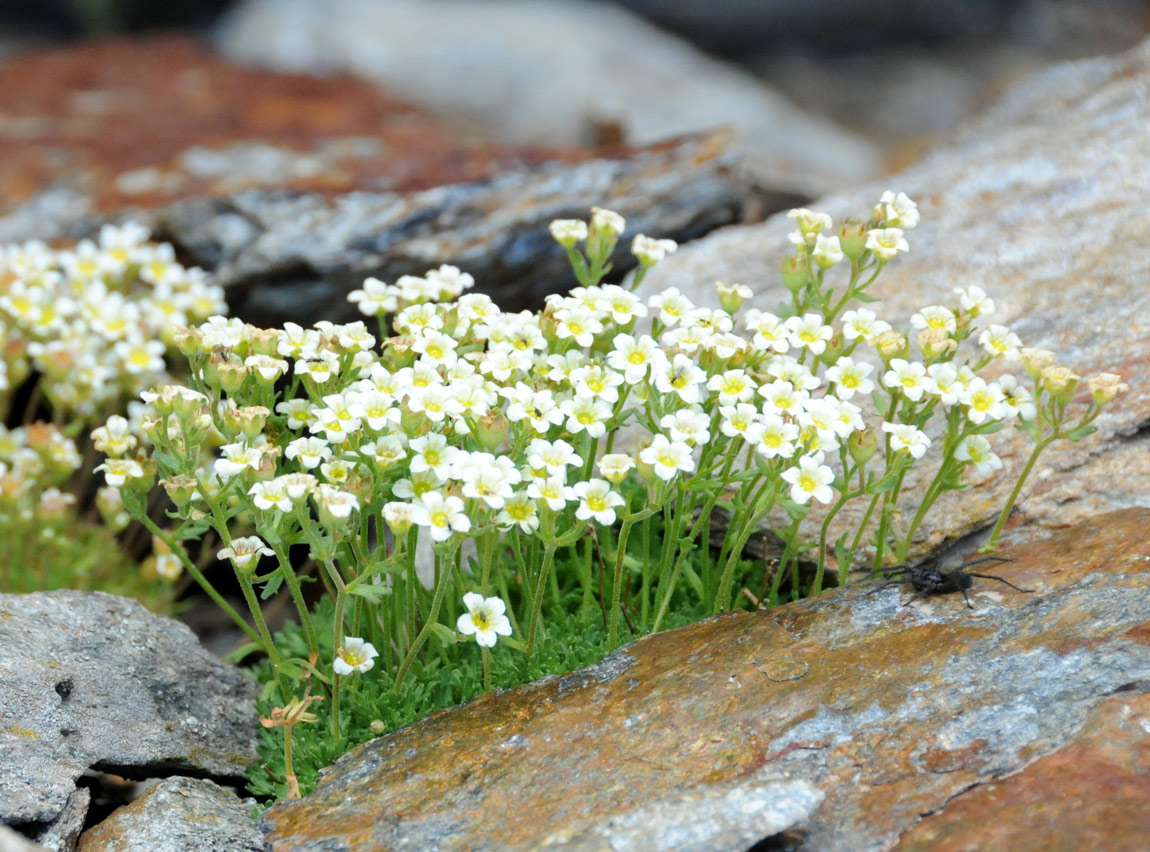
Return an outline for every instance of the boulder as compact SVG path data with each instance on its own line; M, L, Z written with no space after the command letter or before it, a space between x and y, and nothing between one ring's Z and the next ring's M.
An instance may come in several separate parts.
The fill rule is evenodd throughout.
M971 609L957 593L917 599L909 591L876 583L854 585L769 611L730 614L636 641L588 669L483 697L367 743L335 762L309 796L273 806L262 819L274 850L558 850L613 849L742 850L791 826L778 847L840 852L893 849L902 837L919 838L914 848L1130 849L1145 841L1150 752L1145 743L1150 710L1150 573L1149 508L1107 514L1012 552L1019 560L1001 569L1001 576L1029 593L981 578L971 591ZM984 817L974 800L1006 806L1018 820ZM958 823L971 845L930 845Z
M86 770L94 769L142 778L178 773L236 779L256 757L255 700L259 685L245 679L239 670L204 651L190 630L179 622L147 612L138 602L106 594L65 590L24 595L0 595L0 712L0 821L12 824L56 821L76 789L76 781Z
M389 90L484 138L536 144L590 144L607 128L619 128L627 140L642 145L720 125L732 125L742 132L745 148L763 171L777 177L789 172L825 180L853 181L875 175L881 167L881 154L872 144L822 118L807 113L746 72L709 56L615 5L599 2L491 0L478 4L464 0L339 0L333 3L310 0L251 0L240 5L221 27L218 41L226 55L236 60L294 72L350 72L372 80Z
M206 779L171 777L151 786L140 798L114 812L112 816L82 835L79 847L80 852L201 852L206 849L225 852L270 852L270 847L252 820L251 810L255 803L252 799L242 800L232 792Z
M1150 387L1145 378L1150 356L1150 213L1144 200L1150 193L1150 40L1122 56L1058 65L1011 88L982 116L918 164L891 178L820 199L810 206L839 218L866 215L885 189L903 190L918 201L922 223L907 234L912 250L889 264L870 293L882 299L874 308L897 327L906 327L911 313L925 306L953 301L953 288L977 284L995 300L998 312L987 321L1011 326L1026 346L1052 349L1063 363L1084 377L1101 372L1119 373L1130 386L1097 420L1098 433L1078 444L1055 443L1043 455L1022 494L1014 524L1016 537L1040 536L1103 512L1150 504ZM762 224L724 229L684 248L654 269L641 286L643 296L676 286L699 304L714 305L714 281L747 283L757 294L746 306L772 310L787 296L778 272L794 222L779 214ZM991 438L1006 467L994 479L967 491L946 493L923 524L912 552L918 558L957 538L987 527L1001 510L1031 449L1030 438L1009 428ZM937 453L912 469L900 500L904 513L913 513L939 462ZM859 524L865 507L848 506L837 518L829 540ZM803 526L817 531L817 512Z

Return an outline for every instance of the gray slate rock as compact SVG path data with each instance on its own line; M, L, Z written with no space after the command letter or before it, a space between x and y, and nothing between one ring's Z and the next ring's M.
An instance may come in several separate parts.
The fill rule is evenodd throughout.
M918 202L923 219L907 236L912 250L890 264L871 293L883 300L872 308L897 327L906 327L911 314L923 306L951 302L955 286L978 285L996 301L997 313L987 321L1010 326L1027 346L1054 350L1062 362L1084 377L1104 371L1120 374L1131 387L1097 419L1098 433L1079 444L1056 443L1041 457L1019 503L1024 536L1044 535L1101 512L1150 504L1150 381L1150 207L1150 44L1149 40L1123 56L1063 64L1013 86L986 113L920 163L891 178L821 199L808 206L841 218L866 214L886 189L903 190ZM772 310L787 296L778 274L794 222L778 214L763 224L725 229L683 248L650 272L640 289L643 296L675 286L701 305L715 305L714 281L745 283L757 293L746 307ZM976 489L945 494L926 519L913 551L919 557L945 542L986 527L1001 509L1031 449L1030 439L1009 428L991 438L1007 469ZM900 504L908 518L938 466L937 452L909 474ZM865 507L846 506L827 540L859 525ZM817 530L817 513L803 525Z
M494 0L477 3L466 0L324 0L247 0L221 27L218 43L229 58L282 70L311 73L350 72L374 81L399 96L494 139L528 143L587 144L597 122L620 122L629 141L642 144L719 125L732 125L742 130L746 149L767 161L773 170L788 169L849 181L876 175L881 167L879 150L857 136L796 106L744 71L703 54L694 47L616 6L598 2Z
M233 793L206 779L172 777L158 783L129 805L119 809L104 822L83 834L79 852L264 852L271 849L251 818L252 799L241 800Z
M68 798L65 807L55 819L36 835L36 841L52 852L74 852L86 820L91 800L91 791L86 787L77 787Z
M58 591L25 595L0 595L0 683L6 684L0 700L0 818L11 824L53 821L74 792L76 779L89 767L135 777L154 777L175 772L237 778L255 758L254 700L259 688L236 669L203 650L189 628L175 621L149 612L135 601L101 593Z
M628 238L621 241L614 260L619 274L634 265L629 236L638 232L685 241L743 219L750 196L733 172L737 160L722 133L697 136L638 152L624 159L596 159L574 164L551 163L537 168L508 171L488 180L450 185L410 194L356 192L329 198L318 195L249 190L222 201L208 199L178 203L156 214L153 224L187 253L195 264L214 270L234 314L259 325L279 325L287 319L307 325L320 318L336 321L362 318L345 297L371 275L390 282L405 274L418 275L447 262L475 276L477 289L490 293L503 309L540 308L545 295L575 286L565 254L549 235L547 225L554 218L586 218L593 204L614 209L629 219ZM772 210L802 197L784 193L759 199Z

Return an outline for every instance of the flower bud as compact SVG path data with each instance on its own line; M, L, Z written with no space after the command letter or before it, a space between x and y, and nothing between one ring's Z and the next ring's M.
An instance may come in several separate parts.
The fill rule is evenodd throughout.
M174 329L172 336L174 344L184 356L190 359L202 352L202 333L199 329L179 326Z
M930 327L921 331L915 336L921 350L928 360L934 360L956 351L958 344L944 328L936 328Z
M833 236L828 238L823 234L818 234L812 256L818 266L825 270L842 261L844 256L838 236Z
M159 483L163 488L177 508L182 509L195 499L199 498L199 483L195 478L184 474L180 474L168 479L161 479Z
M240 361L233 361L229 360L216 365L221 388L230 395L235 395L240 391L248 375L248 368Z
M598 466L601 473L612 484L617 485L624 479L629 471L636 466L635 460L630 455L615 453L605 455L599 459Z
M1096 405L1101 406L1112 400L1117 394L1129 390L1128 385L1122 382L1120 375L1109 373L1100 373L1087 379L1087 386Z
M587 238L588 232L587 224L580 220L569 219L565 220L558 219L552 221L549 226L550 235L564 248L571 248Z
M1067 367L1054 364L1044 368L1041 374L1041 386L1046 390L1058 401L1064 403L1069 401L1073 396L1079 383L1080 377Z
M509 424L504 414L499 409L491 409L476 421L476 438L487 451L493 452L502 445L509 429Z
M1020 354L1024 368L1033 380L1037 383L1043 370L1047 367L1053 365L1055 361L1055 354L1049 350L1032 348L1022 348Z
M797 253L784 259L782 266L782 277L784 285L790 292L796 292L806 286L809 280L809 261L806 253Z
M909 342L906 337L896 330L887 330L875 337L872 342L873 346L886 361L895 358L905 358L909 353Z
M878 439L873 429L868 429L861 431L854 431L848 438L847 444L850 457L858 464L865 464L876 454L878 446Z
M752 294L751 290L745 285L739 284L727 285L722 282L715 283L722 309L732 316Z
M856 260L864 254L868 230L865 224L857 220L851 219L842 222L838 232L839 243L842 254L851 260Z

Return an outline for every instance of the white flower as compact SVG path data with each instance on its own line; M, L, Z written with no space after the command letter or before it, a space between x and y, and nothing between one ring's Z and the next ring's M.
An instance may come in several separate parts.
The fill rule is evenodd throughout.
M530 534L537 530L540 522L537 514L535 501L525 492L518 492L506 499L503 509L496 515L496 522L502 528L507 529L517 525L522 533Z
M602 456L597 463L601 474L613 484L619 484L626 476L629 471L636 467L636 462L631 456L618 453L613 453Z
M335 519L345 519L350 517L351 513L360 508L358 498L350 492L325 484L320 484L315 490L316 498L318 505Z
M485 597L473 591L464 595L463 601L468 610L457 619L457 630L466 636L474 635L479 646L491 648L495 645L499 636L510 636L512 632L511 624L505 613L507 605L498 597Z
M881 195L880 203L884 208L885 222L888 227L912 229L920 222L920 215L916 203L903 192L896 194L888 190Z
M606 232L616 238L625 231L626 222L624 218L619 214L609 210L595 206L592 210L591 228L592 232Z
M289 459L295 459L306 469L314 468L324 461L331 460L332 452L327 442L321 438L312 436L299 438L290 442L285 449L285 456Z
M613 524L616 518L615 507L624 505L624 500L620 495L611 490L610 483L602 479L594 478L587 481L576 483L573 487L575 496L581 500L574 516L580 520L592 519L605 526Z
M587 396L578 396L573 399L564 400L560 404L560 409L568 418L566 422L566 429L573 434L578 434L584 431L593 438L602 438L606 432L606 421L612 416L612 408L604 401Z
M256 507L262 510L277 509L282 512L288 512L292 510L292 501L287 492L285 483L276 478L272 480L257 482L249 489L248 493Z
M419 496L419 502L412 507L412 519L416 525L429 528L433 541L445 541L454 533L465 533L471 529L471 522L464 510L465 503L460 498L453 496L445 496L436 491L429 491Z
M554 511L561 511L567 503L577 498L574 489L566 485L566 474L561 474L534 479L528 485L527 492L528 496L536 500L540 500L547 504L548 508Z
M832 227L833 221L829 215L821 212L814 212L804 207L788 210L787 217L795 220L802 234L817 234Z
M791 345L797 348L807 348L815 355L820 355L825 351L827 342L833 335L833 329L829 326L824 324L822 315L815 313L808 313L801 317L791 317L786 320L785 326L789 334Z
M92 431L93 448L114 457L122 455L135 447L137 443L136 435L131 434L129 421L118 415L111 415L104 426Z
M647 308L640 298L633 293L617 285L603 285L602 290L605 302L604 310L608 311L616 324L620 326L625 326L638 317L643 317L647 315Z
M690 407L664 416L660 421L660 426L667 431L672 441L685 443L692 448L708 442L710 435L710 417L698 407Z
M346 676L355 673L363 673L372 669L374 665L374 658L379 655L373 645L357 637L345 637L343 644L336 652L336 657L333 663L333 668L336 674Z
M1036 407L1032 400L1032 396L1026 388L1019 385L1017 377L1011 375L1004 375L997 381L1003 393L1003 404L1006 409L1006 416L1017 416L1024 421L1032 420L1036 415Z
M675 252L678 247L677 243L668 239L656 239L640 234L635 237L632 243L632 253L636 256L643 267L650 267L663 260L666 255Z
M740 437L753 445L759 441L762 431L759 413L755 406L748 403L737 403L733 405L721 406L719 410L721 415L720 432L729 437Z
M603 326L599 319L590 311L582 309L562 309L555 312L557 337L562 340L572 338L582 347L589 347L593 344L595 335L603 332Z
M618 400L618 386L623 383L624 377L615 371L606 369L603 366L596 364L578 366L568 374L568 380L577 396L595 397L612 404Z
M513 493L513 486L521 481L521 475L514 468L510 459L502 457L498 460L507 463L503 465L497 465L495 456L485 453L474 453L468 462L456 466L458 476L463 482L462 494L466 497L482 500L490 508L501 509Z
M866 249L870 250L877 256L883 260L890 260L900 252L909 252L909 245L903 235L903 230L895 227L883 229L873 229L867 232Z
M926 392L932 390L932 382L924 365L918 362L908 362L903 359L896 358L891 360L890 365L891 369L883 376L883 384L888 388L901 391L906 398L915 402L919 401Z
M556 242L565 247L571 247L587 238L588 232L587 224L583 221L570 219L564 220L558 219L552 221L549 226L549 231Z
M911 323L914 328L921 329L941 329L950 334L956 330L956 319L954 314L949 308L939 305L926 307L911 316Z
M374 277L369 277L364 281L362 289L350 291L347 298L349 302L357 305L359 311L366 316L373 316L377 314L394 313L398 306L398 288L389 285Z
M809 393L805 390L797 389L789 382L782 379L777 379L769 384L761 386L758 391L765 401L763 410L764 414L797 413L809 397Z
M708 390L718 392L718 401L720 406L730 406L741 402L745 403L752 399L757 388L756 384L743 369L733 369L711 377L706 385Z
M955 288L954 292L959 295L960 307L974 316L985 316L995 313L995 303L981 288L973 285L965 288Z
M890 324L882 320L878 320L875 312L865 308L845 312L842 317L844 337L849 341L860 337L868 342L879 335L892 329Z
M979 343L987 353L993 356L1003 356L1008 361L1018 360L1020 356L1021 342L1017 335L1010 331L1007 327L1000 325L992 325L980 334Z
M820 463L816 457L806 455L799 459L799 466L789 468L782 473L782 479L791 484L790 497L796 503L802 505L814 499L822 503L830 503L835 495L831 485L835 478L833 470L828 466Z
M958 445L955 451L955 458L960 461L968 462L974 465L976 473L979 477L985 477L993 471L1004 467L1001 460L992 450L988 439L980 434L965 437Z
M656 475L664 481L669 481L675 477L680 470L689 473L695 469L695 462L688 444L678 441L671 441L666 435L656 434L651 445L640 452L639 457L641 461L653 467Z
M817 236L812 256L816 263L823 269L827 269L842 261L844 257L841 247L839 236L827 237L820 232Z
M787 330L782 320L774 314L756 309L752 309L745 314L744 325L747 329L755 332L751 342L758 350L785 353L789 348L790 344Z
M965 386L959 379L959 372L951 362L943 362L930 365L926 371L934 383L934 387L931 392L937 396L943 405L950 406L956 404L965 393Z
M694 306L677 288L672 287L650 296L647 303L651 309L657 311L660 322L669 327L674 325L692 310Z
M247 357L244 362L245 366L252 370L265 382L273 382L286 372L289 366L287 361L266 355L253 355Z
M123 459L109 458L102 464L94 469L94 472L104 471L107 484L116 488L122 487L128 478L141 478L144 474L142 466L136 461L132 459Z
M868 377L874 369L873 365L863 362L859 362L847 356L839 357L835 365L826 371L826 379L835 385L834 394L842 400L849 400L856 394L870 394L874 388L874 382Z
M926 434L912 425L896 423L883 423L882 430L890 434L890 446L896 451L905 449L916 459L922 458L931 442Z
M269 556L274 555L274 551L266 545L264 541L256 536L233 538L230 546L217 551L217 559L229 559L237 569L245 569L254 559L257 563L260 556Z
M675 355L673 361L664 361L656 365L653 371L655 385L660 392L665 394L674 393L686 404L691 405L700 402L699 384L707 378L705 373L686 355L680 353Z
M409 446L412 456L409 469L413 473L418 473L430 470L441 480L447 479L450 468L455 461L460 452L457 447L448 446L446 437L438 433L429 433L418 438L410 439Z
M961 401L968 406L967 411L967 418L976 425L984 423L988 420L995 421L1003 419L1007 414L1003 391L997 383L988 383L980 377L975 377L967 386Z
M262 450L258 447L250 446L244 443L233 443L220 447L223 458L215 460L213 468L220 477L227 479L238 474L246 468L256 471L260 469L263 456Z

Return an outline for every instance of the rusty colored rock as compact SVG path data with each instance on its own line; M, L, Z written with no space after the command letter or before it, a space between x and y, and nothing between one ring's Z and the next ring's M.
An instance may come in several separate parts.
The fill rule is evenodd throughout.
M1109 820L1114 837L1134 837L1146 819L1136 808L1122 809L1149 770L1144 742L1133 752L1121 745L1144 733L1150 681L1150 533L1150 509L1131 509L1101 517L1008 554L1019 559L1000 574L1033 595L978 579L968 608L958 594L913 601L904 590L858 584L767 612L731 614L637 641L588 669L473 701L366 744L338 761L305 799L274 806L263 819L275 852L291 850L484 850L583 849L570 837L595 826L603 848L681 848L633 844L614 832L622 817L644 808L673 823L691 827L701 818L698 809L658 810L694 791L736 792L790 784L823 792L825 800L802 824L804 851L857 852L889 849L926 814L948 811L964 791L996 783L1044 798L1058 788L1057 776L1071 759L1098 792L1055 819ZM962 814L999 842L970 848L1024 848L1028 820L1002 821L991 830L975 814ZM1127 732L1114 745L1104 735L1108 718ZM684 848L745 850L736 844ZM1102 787L1117 766L1121 778Z
M985 321L1011 326L1026 346L1054 350L1062 362L1084 377L1101 372L1119 373L1131 388L1108 406L1095 424L1099 432L1079 444L1059 443L1048 448L1027 483L1016 511L1014 540L1049 534L1102 512L1150 504L1150 381L1150 211L1145 202L1150 193L1150 40L1124 55L1056 66L1009 89L994 107L917 165L896 176L807 204L840 220L867 215L885 189L904 190L920 204L921 224L906 234L912 250L891 262L870 292L882 301L871 307L898 329L922 306L955 303L954 288L977 285L995 300L998 311ZM781 214L760 225L726 229L688 246L656 267L639 288L644 296L674 285L699 304L714 306L714 280L749 284L757 296L746 306L769 310L788 297L778 274L795 223ZM947 542L993 524L1030 453L1031 440L1010 427L990 439L1006 468L978 488L944 494L921 526L910 556L922 557ZM937 446L907 475L899 505L907 522L941 462ZM858 528L866 508L853 501L837 517L828 540ZM816 537L821 516L815 510L803 526ZM995 365L1016 374L1029 386L1020 366ZM1088 397L1082 390L1078 411Z
M1097 705L1086 717L1085 723L1058 752L1042 757L1016 775L978 785L950 801L942 812L930 815L901 838L896 852L960 852L973 849L999 848L1019 852L1055 852L1059 850L1103 850L1107 852L1140 852L1146 848L1150 830L1150 754L1150 696L1133 684Z
M501 170L556 159L579 159L588 155L588 149L497 145L466 148L443 124L420 110L386 96L370 83L350 76L318 77L260 71L222 60L189 38L167 36L114 40L19 54L0 62L0 216L46 193L70 191L89 214L151 208L180 199L224 195L256 187L335 193L358 189L407 191L484 177Z

